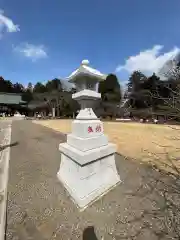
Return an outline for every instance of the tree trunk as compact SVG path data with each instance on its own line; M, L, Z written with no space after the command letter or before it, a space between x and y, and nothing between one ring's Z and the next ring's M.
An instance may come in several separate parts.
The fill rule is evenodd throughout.
M57 117L61 116L60 115L60 109L58 105L57 107Z

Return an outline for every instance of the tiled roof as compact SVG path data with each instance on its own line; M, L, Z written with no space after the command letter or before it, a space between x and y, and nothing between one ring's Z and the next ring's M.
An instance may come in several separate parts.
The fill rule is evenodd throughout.
M0 93L0 104L21 104L26 102L22 101L22 98L20 94L14 94L4 93Z

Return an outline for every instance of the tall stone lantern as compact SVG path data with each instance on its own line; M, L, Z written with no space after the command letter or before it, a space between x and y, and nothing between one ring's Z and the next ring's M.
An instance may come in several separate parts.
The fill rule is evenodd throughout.
M59 144L59 149L61 153L61 159L60 168L57 176L69 193L73 201L78 205L80 209L84 209L91 203L98 199L110 190L120 182L120 178L116 170L115 159L116 145L108 142L108 139L103 130L103 124L96 116L92 108L95 101L101 98L101 94L97 92L97 86L99 82L105 80L106 76L89 66L89 60L83 60L79 68L75 71L67 78L70 82L75 84L77 89L76 93L72 95L72 98L80 103L81 109L75 120L72 123L72 133L67 135L67 142Z

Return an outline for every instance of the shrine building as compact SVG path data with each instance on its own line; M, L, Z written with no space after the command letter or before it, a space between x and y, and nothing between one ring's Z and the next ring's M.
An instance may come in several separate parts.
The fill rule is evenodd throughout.
M26 111L27 104L26 102L22 100L22 98L21 94L15 93L10 93L0 92L0 114L4 113L7 114L13 115L14 113L18 111L18 112L22 112L22 113Z

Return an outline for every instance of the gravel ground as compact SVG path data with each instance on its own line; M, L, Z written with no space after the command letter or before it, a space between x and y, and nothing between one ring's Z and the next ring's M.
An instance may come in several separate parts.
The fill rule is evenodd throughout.
M12 142L17 142L18 144L11 148L11 153L8 192L7 236L7 240L23 240L27 239L36 240L69 240L82 239L83 230L88 226L94 226L96 234L98 239L110 240L115 239L151 240L162 239L180 239L179 221L180 217L180 180L143 164L139 164L118 155L116 157L116 164L121 177L122 183L83 212L79 212L75 205L70 200L67 193L56 177L60 162L60 154L58 150L59 143L65 141L65 136L49 129L33 123L30 121L14 121L12 131Z

